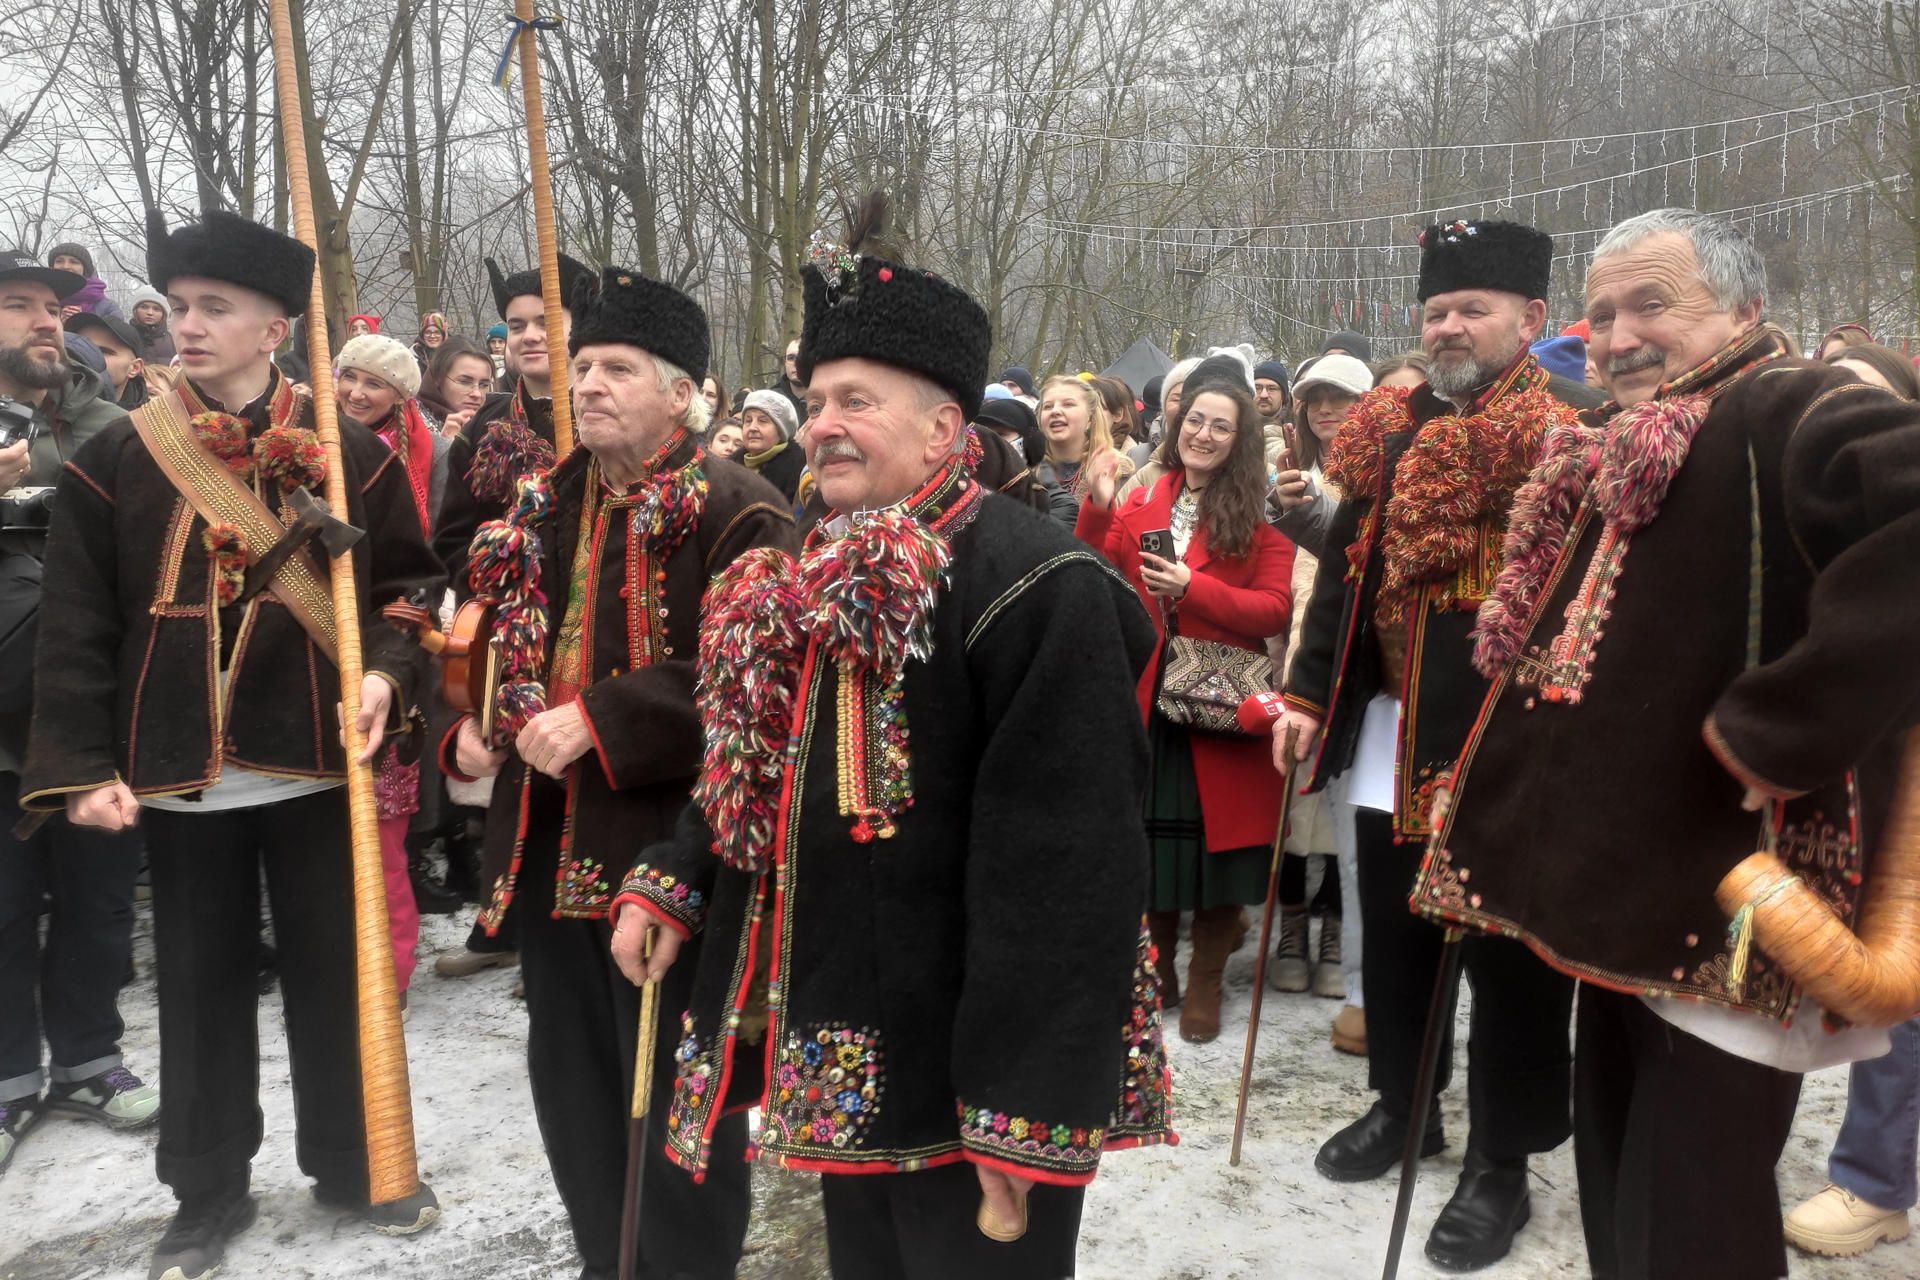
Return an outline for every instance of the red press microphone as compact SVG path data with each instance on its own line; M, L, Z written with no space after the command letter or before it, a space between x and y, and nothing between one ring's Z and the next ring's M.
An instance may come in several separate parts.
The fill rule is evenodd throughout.
M1269 691L1250 695L1239 706L1236 713L1239 726L1246 733L1256 735L1270 733L1272 725L1284 715L1286 709L1282 696Z

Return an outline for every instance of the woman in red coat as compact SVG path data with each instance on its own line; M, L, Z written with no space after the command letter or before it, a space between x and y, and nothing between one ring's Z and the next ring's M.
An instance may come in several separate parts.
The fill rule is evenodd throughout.
M1088 495L1076 524L1079 537L1101 550L1134 585L1164 639L1138 689L1154 755L1144 813L1154 855L1150 928L1161 957L1165 1004L1181 1002L1173 965L1179 912L1192 910L1192 954L1179 1028L1184 1039L1203 1043L1218 1035L1221 977L1226 960L1246 927L1243 906L1263 901L1281 795L1272 782L1269 740L1213 734L1170 723L1156 708L1166 634L1221 642L1263 654L1267 637L1286 633L1290 618L1293 544L1261 518L1267 481L1261 427L1252 395L1232 373L1189 383L1179 422L1157 456L1170 472L1115 504L1118 455L1107 450L1089 463ZM1159 533L1171 542L1171 559L1141 552L1142 534Z

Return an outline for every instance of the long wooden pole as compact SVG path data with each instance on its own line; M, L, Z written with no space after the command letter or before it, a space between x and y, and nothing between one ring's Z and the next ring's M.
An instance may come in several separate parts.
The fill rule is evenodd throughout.
M540 78L537 30L531 26L535 19L533 0L515 0L515 14L522 27L518 42L528 136L545 325L555 449L558 457L565 458L574 447L568 384L566 341L563 314L568 300L562 296L558 269L557 242Z
M1277 899L1278 880L1294 791L1294 767L1298 732L1290 728L1285 737L1282 756L1288 766L1283 775L1282 801L1271 852L1270 872L1254 975L1252 1005L1249 1013L1238 1099L1230 1149L1229 1166L1239 1166L1258 1031L1263 1005L1265 970Z
M366 735L357 729L363 668L358 596L350 551L331 560L331 585L336 619L352 853L359 1008L359 1035L371 1203L381 1205L413 1196L420 1191L404 1037L401 1024L372 775L367 767L353 763L366 748ZM301 101L294 58L294 37L289 0L270 0L278 106L294 234L318 252ZM308 310L308 349L317 433L327 461L326 498L333 511L343 517L348 509L321 275L315 271Z
M625 1182L617 1280L634 1280L637 1269L639 1223L644 1182L647 1120L649 1116L658 1028L658 982L650 981L642 985L635 1063L635 1080L630 1111L628 1163ZM642 954L650 958L655 937L654 926L648 926Z

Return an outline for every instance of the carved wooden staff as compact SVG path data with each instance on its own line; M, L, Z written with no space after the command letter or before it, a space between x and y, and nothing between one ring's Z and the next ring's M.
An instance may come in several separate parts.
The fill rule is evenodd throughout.
M1298 728L1289 728L1285 736L1282 756L1287 766L1284 773L1281 806L1271 852L1270 872L1255 968L1252 1001L1249 1016L1236 1114L1230 1150L1230 1167L1239 1165L1259 1023L1262 1010L1266 963L1277 899L1278 881L1283 855L1283 848L1295 786L1295 752L1298 741Z
M563 311L569 301L561 295L556 232L540 80L537 32L558 28L558 16L536 16L532 0L515 0L515 29L497 77L503 84L516 44L521 65L543 302L556 455L563 459L573 447Z
M618 1280L634 1280L637 1264L639 1222L644 1175L647 1118L649 1114L657 1039L659 982L650 981L642 985L635 1065L635 1080L630 1115L628 1159L623 1204ZM650 958L656 934L655 927L647 924L642 958Z
M358 596L350 552L329 560L337 632L352 852L359 1008L359 1036L371 1203L376 1206L411 1200L423 1192L416 1159L405 1043L402 1029L371 770L354 762L366 748L366 735L357 729L363 668ZM318 250L289 0L270 0L278 108L295 236ZM315 271L307 316L310 366L317 434L326 456L326 499L333 512L345 516L348 500L336 410L321 273Z

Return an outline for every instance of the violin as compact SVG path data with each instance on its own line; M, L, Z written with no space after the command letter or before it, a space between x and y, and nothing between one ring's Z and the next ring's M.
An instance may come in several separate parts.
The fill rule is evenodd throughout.
M437 617L421 606L400 599L383 607L382 617L411 632L425 650L441 659L441 692L446 705L455 711L477 715L481 740L491 744L495 698L501 667L500 645L496 632L497 602L477 597L462 603L446 633L437 629Z

